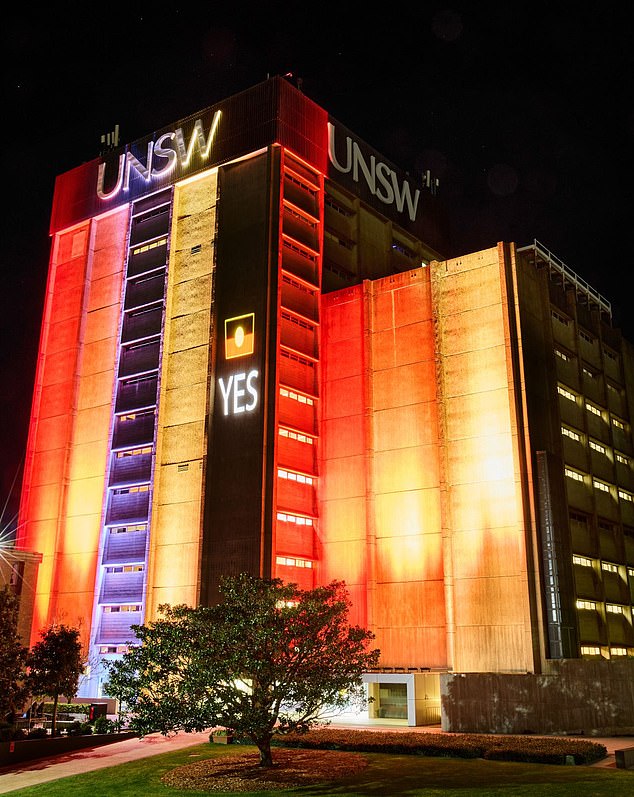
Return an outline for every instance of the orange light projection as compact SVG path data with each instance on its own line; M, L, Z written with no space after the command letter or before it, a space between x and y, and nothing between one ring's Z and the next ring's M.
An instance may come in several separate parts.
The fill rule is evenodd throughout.
M323 297L323 441L321 518L323 558L323 579L344 578L354 601L355 621L368 625L376 634L382 665L405 666L414 661L424 666L446 666L445 594L440 513L439 458L434 347L429 272L418 269Z
M432 266L436 307L440 319L438 346L441 382L440 423L444 450L446 487L443 491L442 515L447 518L446 549L450 557L451 575L447 585L451 619L454 669L461 671L516 670L532 671L534 666L531 639L525 541L526 535L518 450L518 414L515 404L516 378L511 360L512 344L509 331L506 272L513 267L500 248L480 252Z

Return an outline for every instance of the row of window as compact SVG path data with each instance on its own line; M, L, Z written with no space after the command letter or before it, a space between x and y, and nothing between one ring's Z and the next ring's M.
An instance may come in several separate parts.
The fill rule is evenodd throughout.
M309 435L284 427L280 427L278 431L280 436L290 438L309 445L313 445L314 441L313 437Z
M280 556L276 556L276 563L279 565L301 568L305 568L312 569L314 563L310 560L292 557Z
M283 522L293 523L297 525L314 526L314 519L310 517L283 512L277 512L276 516L278 521L279 520Z
M561 430L562 435L576 442L584 443L585 434L574 429L568 426L562 425ZM588 437L588 446L593 450L610 457L612 450L601 442ZM621 464L630 466L631 462L629 457L621 452L614 450L614 459Z
M314 481L313 477L299 472L286 470L287 469L278 468L278 477L292 481L308 485L313 485Z
M281 386L279 390L281 396L297 401L299 403L303 403L310 406L314 406L314 400L309 396L305 394L298 393L292 390L282 387Z
M551 312L552 318L564 326L568 326L574 322L571 319L554 309ZM580 338L593 346L598 339L590 333L580 328L579 328L578 333ZM618 361L618 354L614 351L604 345L603 350L604 356L613 361Z
M626 569L628 576L634 579L634 567L620 565L606 561L600 561L600 569L605 572L618 573L621 567ZM574 554L573 557L573 564L586 567L593 567L598 560L594 560L586 556Z
M615 647L611 647L605 651L610 657L629 656L634 656L634 649L617 646ZM603 654L602 650L599 646L589 645L581 645L581 656L602 656Z
M627 423L611 413L590 401L577 394L564 385L558 384L557 391L559 395L576 404L582 403L586 410L595 416L603 418L607 422L611 422L614 427L622 431L627 431Z
M618 496L619 499L628 503L634 503L634 494L621 488L583 472L574 469L565 465L564 472L565 476L573 481L581 482L587 484L591 483L594 488L602 492Z
M631 611L630 606L619 604L605 603L605 612L611 614L629 616ZM576 608L580 610L597 611L601 604L591 600L581 599L577 599L576 604Z

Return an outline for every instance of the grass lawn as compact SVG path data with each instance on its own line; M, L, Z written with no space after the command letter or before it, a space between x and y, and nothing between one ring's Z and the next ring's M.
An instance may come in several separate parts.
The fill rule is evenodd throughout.
M348 795L352 797L405 796L428 797L485 797L492 795L503 797L634 797L634 772L593 767L526 764L452 758L429 758L412 755L400 756L374 753L366 755L370 765L358 776L327 785L280 791L240 792L251 797L262 797L266 795L320 797L331 795ZM236 748L204 745L197 746L67 778L46 784L10 792L13 797L182 797L192 797L205 793L167 788L160 780L162 775L173 768L211 756L233 754Z

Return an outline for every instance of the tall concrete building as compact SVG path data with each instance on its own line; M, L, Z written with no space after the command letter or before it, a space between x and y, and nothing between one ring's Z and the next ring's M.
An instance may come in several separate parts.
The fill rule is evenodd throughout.
M353 600L353 619L375 631L382 669L366 675L377 719L415 724L432 715L442 672L446 693L455 674L545 675L568 660L621 661L633 657L634 485L631 416L632 357L629 346L611 324L610 304L542 245L494 244L490 249L447 260L442 220L430 183L403 173L285 80L278 77L58 177L51 221L52 249L21 506L18 547L42 553L34 607L33 635L54 619L80 625L91 652L86 697L102 693L102 661L121 655L131 640L130 625L153 619L162 603L210 604L217 600L220 577L244 571L309 586L344 579Z

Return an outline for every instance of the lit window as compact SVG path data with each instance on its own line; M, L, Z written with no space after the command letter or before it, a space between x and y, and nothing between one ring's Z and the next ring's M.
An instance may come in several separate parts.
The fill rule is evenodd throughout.
M606 448L601 444L593 440L589 440L589 444L590 448L602 454L606 454Z
M313 445L313 438L310 436L300 432L287 428L283 427L279 427L279 435L283 437L287 437L309 445Z
M630 567L628 567L627 570L628 576L633 577L634 577L634 568Z
M568 354L561 350L556 348L555 351L556 355L562 359L564 361L568 362L572 359Z
M627 656L627 649L623 647L612 647L611 646L610 651L611 656Z
M623 500L627 502L634 503L634 495L626 491L619 489L618 492L618 497L622 500Z
M608 572L617 573L618 571L618 566L612 563L606 562L602 562L601 565L601 569L604 571Z
M613 614L623 614L624 612L623 606L614 604L606 604L606 612Z
M596 646L581 646L581 654L584 655L596 655L596 656L600 655L600 648Z
M584 478L583 474L566 466L564 471L566 476L574 481L583 482Z
M312 561L308 560L291 557L277 556L276 559L276 563L280 565L302 568L312 569Z
M576 396L572 392L558 384L557 389L558 393L565 398L573 402L576 402Z
M289 471L284 469L278 468L278 477L292 481L308 485L312 485L314 480L313 481L313 477L297 472L293 471Z
M596 375L586 367L583 367L582 370L583 374L589 378L592 379L596 378Z
M151 250L158 247L166 245L167 241L166 236L157 240L147 244L142 245L133 249L130 253L133 257L144 252Z
M586 409L591 413L601 418L602 414L602 413L600 409L594 405L587 401L586 400L585 405Z
M296 401L302 403L312 406L314 403L313 399L303 394L300 394L294 391L281 387L280 388L280 395L291 399Z
M588 610L596 610L596 602L593 601L583 600L580 599L576 601L576 605L577 609Z
M617 429L621 430L625 430L625 425L622 421L615 417L612 417L612 423Z
M279 512L277 514L277 519L281 521L292 523L298 525L313 526L313 518L293 514L289 513Z
M616 461L618 462L625 465L629 465L631 463L630 462L629 458L622 454L618 452L615 453Z
M603 492L610 493L610 485L598 479L593 478L593 486L597 489Z
M578 565L590 567L592 566L592 560L586 557L581 556L577 555L573 555L573 563Z
M561 428L562 435L563 435L575 441L580 442L581 438L580 434L567 427L563 426Z

